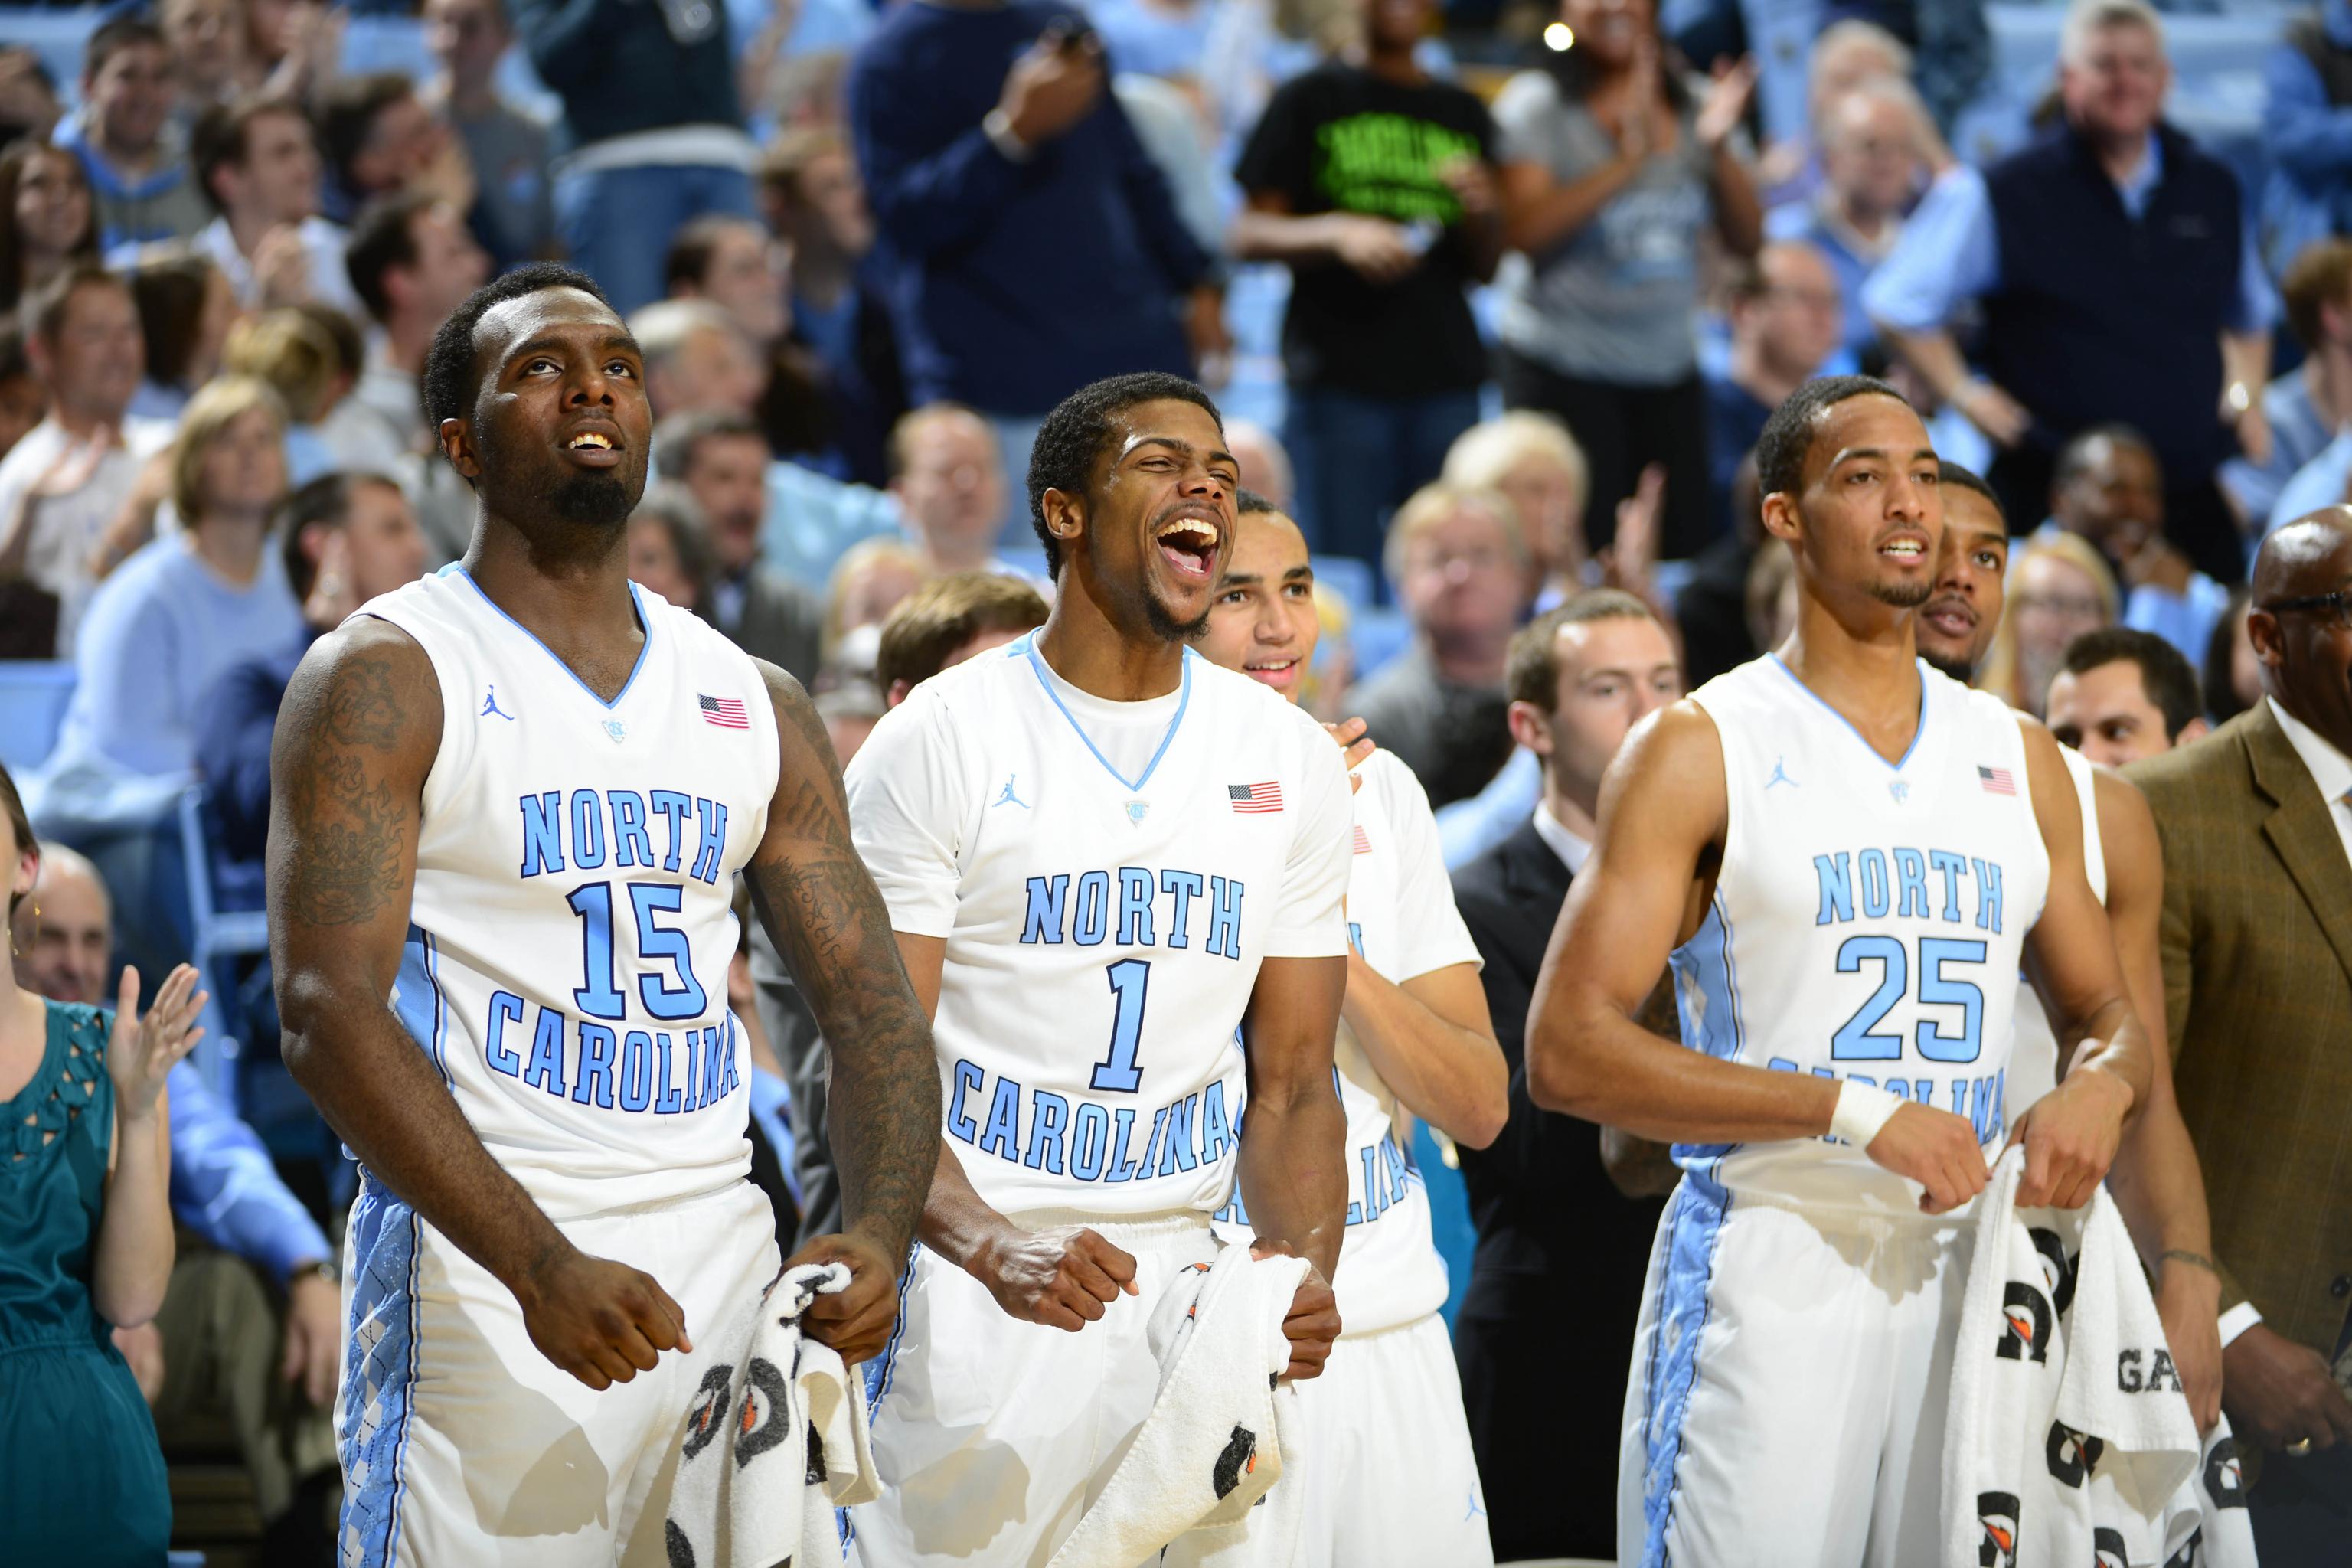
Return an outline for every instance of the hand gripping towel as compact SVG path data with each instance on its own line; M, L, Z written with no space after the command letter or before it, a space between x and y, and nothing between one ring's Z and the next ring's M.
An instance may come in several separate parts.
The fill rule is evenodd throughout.
M835 1509L870 1500L879 1493L861 1388L834 1349L802 1334L798 1320L816 1295L844 1290L852 1278L845 1264L803 1265L780 1273L733 1335L734 1354L713 1362L702 1376L687 1418L665 1531L670 1568L840 1568L844 1554Z
M1290 1359L1283 1322L1307 1266L1304 1259L1279 1256L1253 1260L1246 1246L1228 1246L1212 1262L1186 1268L1155 1308L1146 1335L1161 1371L1154 1404L1097 1498L1051 1561L1050 1568L1135 1568L1191 1530L1205 1533L1182 1552L1187 1561L1285 1564L1294 1557L1299 1513L1276 1483L1299 1462L1297 1394L1279 1380Z
M2016 1146L2004 1154L1975 1211L1973 1252L1958 1324L1943 1457L1943 1568L2231 1568L2252 1562L2250 1534L2242 1558L2218 1531L2200 1531L2201 1446L2135 1250L2104 1185L2083 1211L2017 1208L2025 1151Z

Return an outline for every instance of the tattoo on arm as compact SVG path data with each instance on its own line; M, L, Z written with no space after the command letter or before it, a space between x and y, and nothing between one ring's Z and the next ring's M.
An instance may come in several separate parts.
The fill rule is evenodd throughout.
M830 1058L829 1133L843 1178L845 1220L872 1237L894 1259L903 1257L923 1208L938 1163L940 1112L938 1070L929 1026L906 975L885 904L851 841L840 771L822 721L796 682L770 678L784 762L764 844L748 871L764 922L819 1021Z
M340 662L318 701L304 755L299 760L285 805L300 854L293 862L283 895L285 913L304 923L331 926L353 925L372 919L402 889L402 849L409 812L382 774L385 757L399 742L399 713L390 673L383 658L363 653Z

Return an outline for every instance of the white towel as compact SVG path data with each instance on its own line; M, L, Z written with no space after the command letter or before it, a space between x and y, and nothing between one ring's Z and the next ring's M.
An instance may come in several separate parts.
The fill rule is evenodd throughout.
M2189 1568L2252 1563L2251 1531L2240 1549L2228 1526L2247 1529L2242 1510L2190 1546L2200 1529L2200 1442L2163 1337L2162 1325L2121 1218L2104 1186L2083 1211L2016 1208L2025 1154L2021 1146L2005 1153L1975 1211L1975 1247L1959 1319L1943 1458L1943 1568Z
M1247 1246L1227 1246L1211 1262L1184 1268L1154 1309L1146 1334L1161 1370L1155 1403L1097 1498L1052 1559L1050 1568L1132 1568L1176 1542L1170 1562L1276 1564L1293 1560L1300 1515L1292 1495L1274 1484L1299 1463L1297 1394L1278 1381L1290 1358L1283 1324L1307 1265L1295 1257L1250 1258Z
M803 1265L781 1273L733 1334L737 1347L705 1371L687 1423L665 1531L670 1568L841 1568L843 1551L835 1509L873 1500L880 1491L870 1447L865 1397L835 1351L801 1334L798 1319L816 1295L844 1290L852 1278L845 1264Z

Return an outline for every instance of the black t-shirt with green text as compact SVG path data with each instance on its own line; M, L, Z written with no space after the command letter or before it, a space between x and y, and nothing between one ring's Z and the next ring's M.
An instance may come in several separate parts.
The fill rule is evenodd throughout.
M1418 228L1431 240L1417 267L1395 283L1375 284L1336 258L1297 263L1284 333L1285 367L1290 382L1385 397L1415 397L1475 386L1486 378L1486 359L1465 296L1471 258L1459 202L1438 171L1465 154L1492 162L1493 127L1484 102L1462 87L1433 80L1411 87L1381 79L1358 67L1334 62L1302 75L1277 89L1243 153L1235 174L1244 193L1280 193L1298 216L1337 211L1381 217Z

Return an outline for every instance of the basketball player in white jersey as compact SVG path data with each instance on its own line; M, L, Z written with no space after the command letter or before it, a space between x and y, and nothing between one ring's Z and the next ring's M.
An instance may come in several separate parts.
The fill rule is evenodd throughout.
M638 348L588 278L564 268L531 268L497 279L451 315L430 349L424 385L446 457L478 494L475 536L462 563L373 602L312 647L292 681L276 734L269 871L272 952L289 1066L363 1165L346 1245L348 1342L337 1426L346 1485L339 1556L346 1566L664 1563L667 1485L690 1405L778 1266L771 1209L747 1180L746 1058L725 999L734 874L748 871L766 923L827 1031L848 1234L817 1238L797 1257L847 1263L853 1283L813 1310L809 1329L853 1361L879 1352L894 1319L897 1270L937 1159L938 1098L928 1036L873 885L856 858L825 731L796 683L625 579L625 523L644 486L650 426Z
M1260 1243L1312 1260L1287 1321L1293 1378L1319 1371L1340 1324L1328 1285L1340 1249L1349 1184L1332 1047L1347 977L1344 899L1350 862L1349 784L1340 752L1319 725L1272 691L1191 651L1232 548L1236 470L1213 403L1181 378L1141 374L1095 384L1066 399L1040 427L1028 476L1032 512L1057 590L1045 627L927 679L877 724L848 770L851 820L935 1028L946 1138L908 1277L898 1338L868 1374L883 1499L851 1510L855 1550L867 1568L1045 1564L1068 1535L1152 1405L1159 1371L1145 1332L1155 1303L1179 1271L1213 1257L1210 1218L1240 1187ZM1191 1561L1200 1539L1185 1535L1164 1561Z
M1412 1118L1417 1115L1458 1142L1483 1149L1499 1133L1508 1111L1507 1075L1479 980L1480 956L1454 905L1427 796L1412 771L1388 752L1371 751L1358 763L1347 914L1351 953L1335 1059L1348 1124L1349 1209L1335 1290L1346 1327L1319 1378L1298 1391L1311 1424L1305 1446L1307 1501L1296 1568L1473 1567L1494 1561L1450 1337L1438 1310L1447 1293L1446 1270L1432 1239L1428 1197L1412 1152ZM1214 665L1239 670L1297 703L1319 637L1308 549L1297 524L1253 491L1239 497L1234 543L1198 648ZM1248 1217L1238 1203L1217 1217L1220 1237L1246 1243ZM1360 721L1333 733L1352 738Z
M2175 1098L2169 1059L2158 931L2162 910L2162 849L2147 802L2129 782L2066 744L2061 747L2083 821L2086 879L2105 907L2132 1004L2150 1044L2151 1075L2146 1103L2126 1131L2107 1182L2152 1277L2173 1371L2202 1430L2210 1431L2221 1412L2222 1337L2218 1324L2221 1282L2211 1254L2210 1217L2198 1155ZM1968 469L1946 461L1939 466L1945 529L1935 587L1916 620L1919 657L1954 680L1971 681L1990 647L2003 612L2009 542L2004 514L1988 483ZM2038 994L2021 984L2006 1101L2013 1121L2057 1080L2058 1047ZM2180 658L2160 640L2148 637L2148 658ZM2166 732L2160 724L2148 731L2160 742ZM2184 663L2178 678L2194 682Z
M1916 414L1884 383L1846 376L1808 382L1772 415L1758 447L1765 527L1792 549L1800 591L1797 626L1784 645L1643 722L1608 774L1592 855L1571 889L1534 996L1527 1046L1535 1101L1673 1144L1685 1173L1662 1219L1629 1379L1620 1474L1619 1556L1624 1563L1907 1565L1936 1560L1940 1529L1939 1461L1953 1330L1968 1269L1965 1206L1984 1186L2007 1128L2001 1100L2018 968L2029 960L2064 1039L2086 1040L2065 1079L2024 1121L2026 1205L2086 1203L2149 1080L2148 1049L2131 1015L2104 914L2084 879L2079 817L2055 743L2039 725L1924 667L1914 654L1913 614L1931 592L1942 525L1937 460ZM1633 1019L1671 955L1685 1044L1647 1033Z

